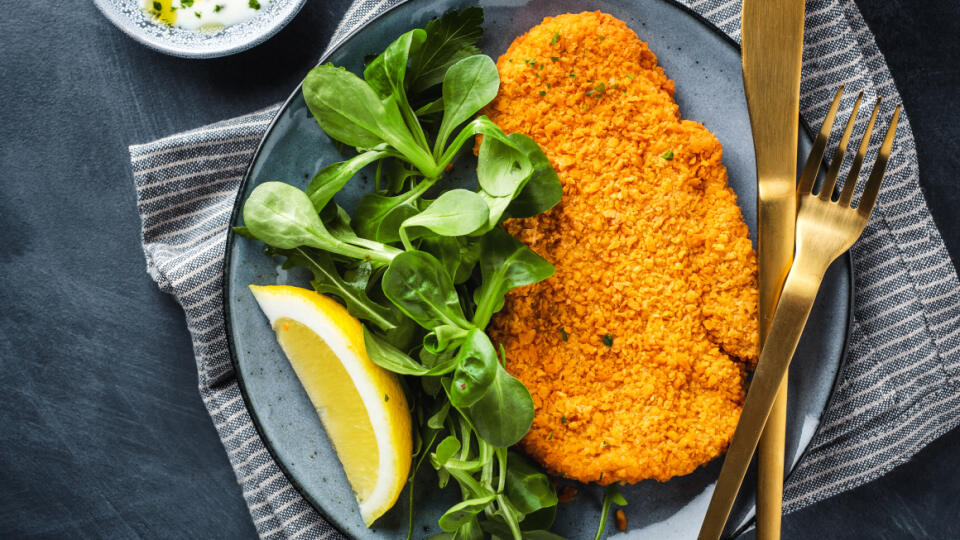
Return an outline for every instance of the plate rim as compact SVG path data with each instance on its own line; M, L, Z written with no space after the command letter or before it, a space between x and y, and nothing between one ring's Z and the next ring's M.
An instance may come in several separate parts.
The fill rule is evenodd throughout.
M232 268L231 255L237 235L232 228L238 221L242 208L242 195L250 181L254 167L263 152L267 140L273 132L281 116L299 96L302 86L301 81L280 106L257 145L237 189L237 195L232 208L224 248L223 282L222 287L223 300L221 308L224 321L230 360L242 399L257 433L271 458L294 488L328 523L332 528L348 538L354 538L337 523L314 496L310 494L290 472L274 451L273 444L264 434L258 414L250 401L243 376L237 361L232 321L229 308L230 282L227 278ZM817 430L824 414L835 400L841 372L846 364L853 321L856 284L852 261L852 255L849 250L840 259L849 280L843 339L836 371L833 376L831 388L817 421ZM331 42L315 65L321 65L335 52L371 24L386 15L412 2L401 1L361 24L336 42ZM659 0L681 10L735 49L742 58L742 49L739 43L691 8L677 0ZM796 467L808 454L813 438L804 447L799 449L795 462L784 475L785 485L796 471ZM755 514L733 533L732 538L736 538L752 528L756 519ZM801 115L798 123L812 141L814 132ZM98 5L102 0L95 0ZM307 0L301 0L301 5Z

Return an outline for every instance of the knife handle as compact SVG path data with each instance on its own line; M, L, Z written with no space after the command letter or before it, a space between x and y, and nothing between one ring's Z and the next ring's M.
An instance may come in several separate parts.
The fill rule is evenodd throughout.
M774 401L784 379L815 299L826 268L810 263L802 257L801 252L787 277L750 385L738 424L729 447L698 538L702 540L714 540L719 539L748 468Z

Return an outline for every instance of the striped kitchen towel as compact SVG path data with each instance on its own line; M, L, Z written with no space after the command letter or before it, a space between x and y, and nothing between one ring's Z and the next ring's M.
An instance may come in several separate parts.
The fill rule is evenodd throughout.
M955 427L960 419L960 283L919 188L917 155L909 121L903 114L879 203L863 236L853 249L856 288L852 336L839 385L808 452L786 485L785 511L791 511L872 480L903 462L936 437ZM202 397L228 453L258 532L263 537L321 537L338 535L299 494L272 460L251 421L234 376L226 341L222 305L222 269L228 222L242 176L263 133L279 108L275 106L252 114L130 148L148 272L165 292L173 294L184 308L195 351ZM838 85L900 100L885 61L853 0L814 0L807 5L801 111L809 125L820 125ZM685 3L736 41L739 37L739 1L699 0ZM349 8L330 45L334 47L355 29L398 2L394 0L362 0ZM850 111L855 92L848 92L841 108ZM891 109L883 110L880 125L888 123ZM863 133L866 119L862 117L854 130Z

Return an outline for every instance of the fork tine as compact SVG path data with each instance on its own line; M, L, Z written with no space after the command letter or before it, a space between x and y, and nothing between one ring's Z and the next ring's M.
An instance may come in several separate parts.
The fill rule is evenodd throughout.
M828 201L832 198L834 189L839 172L859 109L860 104L863 96L863 91L860 91L847 122L842 136L829 165L828 171L818 195L821 200Z
M845 85L841 85L837 92L818 133L807 159L799 180L798 187L798 196L806 195L810 194L821 164L825 150L831 134L834 121L844 90Z
M902 105L898 104L895 110L885 136L876 161L872 169L861 198L857 208L858 213L865 219L869 218L878 195L881 186L882 180L891 150Z
M881 105L882 98L878 97L877 101L871 115L865 132L863 136L854 160L844 183L843 190L838 201L841 206L849 206L852 199L859 176L862 165L871 137L877 115Z

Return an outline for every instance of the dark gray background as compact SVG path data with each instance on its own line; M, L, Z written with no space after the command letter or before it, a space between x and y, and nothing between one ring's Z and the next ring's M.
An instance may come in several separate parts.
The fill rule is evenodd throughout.
M143 142L282 101L318 57L350 0L313 1L276 37L251 51L223 59L200 61L167 57L136 44L109 23L90 2L26 1L3 3L0 34L0 310L0 536L226 538L256 536L235 478L198 395L193 355L181 311L171 298L159 292L145 272L126 146ZM960 170L960 117L955 100L960 90L960 4L950 1L858 0L896 79L917 138L923 188L955 262L960 254L960 226L954 216L960 200L956 171ZM960 430L939 439L886 477L785 517L784 538L955 538L960 536Z

